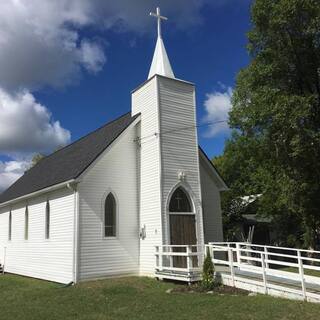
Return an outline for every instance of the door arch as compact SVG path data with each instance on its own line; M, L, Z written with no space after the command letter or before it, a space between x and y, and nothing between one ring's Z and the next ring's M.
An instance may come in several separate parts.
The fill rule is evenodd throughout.
M169 216L169 224L170 244L179 246L180 245L197 245L196 224L196 212L194 204L190 195L187 191L183 186L179 185L174 189L169 198L167 207ZM187 265L187 261L186 257L173 257L173 266L176 267L185 268ZM184 252L185 248L174 247L174 252Z

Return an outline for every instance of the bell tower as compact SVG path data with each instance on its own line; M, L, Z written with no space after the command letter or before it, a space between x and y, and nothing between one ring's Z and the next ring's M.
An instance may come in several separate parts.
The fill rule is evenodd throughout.
M155 267L155 246L170 244L194 244L203 245L204 239L199 164L199 156L196 123L195 89L194 84L175 78L163 41L161 31L161 21L168 19L162 16L158 7L156 13L149 14L157 18L158 35L154 53L148 77L146 81L132 92L132 115L141 113L141 121L138 128L138 137L137 142L139 150L139 187L140 201L139 205L141 234L140 241L140 274L153 274ZM190 202L190 210L186 212L171 212L169 204L173 194L180 194L175 191L179 188L186 194ZM178 234L193 228L193 239L187 234ZM188 221L193 222L193 226L187 225Z

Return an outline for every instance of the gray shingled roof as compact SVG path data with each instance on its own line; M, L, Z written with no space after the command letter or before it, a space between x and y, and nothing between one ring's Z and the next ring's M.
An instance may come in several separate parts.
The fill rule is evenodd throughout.
M0 195L0 204L14 199L40 190L51 186L77 178L83 172L138 116L131 117L130 112L109 123L87 135L67 146L42 159L40 162L30 169L18 180Z

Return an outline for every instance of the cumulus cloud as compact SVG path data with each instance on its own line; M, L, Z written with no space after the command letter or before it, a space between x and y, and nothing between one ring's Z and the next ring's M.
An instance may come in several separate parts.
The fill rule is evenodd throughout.
M35 99L33 92L44 87L64 87L78 81L84 72L97 73L102 69L107 60L103 44L106 30L112 30L116 32L133 32L137 34L151 33L155 34L155 21L147 14L157 6L161 6L162 13L170 18L170 24L182 29L202 22L201 9L205 6L232 0L189 0L187 4L185 0L116 0L7 0L0 2L0 145L0 154L11 155L12 161L0 162L0 190L9 185L23 173L28 164L28 160L21 160L22 154L31 156L32 152L49 151L70 141L70 132L62 127L58 121L54 121L49 110ZM94 37L90 36L93 30L97 31Z
M32 90L41 88L42 86L61 87L77 81L81 75L82 71L98 72L104 65L106 58L101 41L96 37L92 39L82 39L81 32L89 28L99 31L112 29L117 32L130 31L138 33L155 32L155 21L149 17L148 12L160 4L164 14L172 17L172 23L180 29L201 22L200 10L208 0L190 0L187 5L184 0L162 0L158 1L154 0L147 1L143 0L119 0L115 1L97 0L7 0L0 2L0 86L7 89L26 88Z
M25 90L11 95L0 88L0 153L8 154L33 152L37 152L41 151L45 152L66 144L70 141L70 132L62 127L58 121L53 121L50 113L46 107L36 102L35 98L31 93Z
M19 88L37 89L43 86L61 87L78 80L81 70L98 71L106 60L101 44L97 41L81 40L79 33L80 29L90 24L89 1L75 0L57 0L53 1L45 0L9 0L0 2L0 81L0 86L6 89L15 90Z
M24 172L28 169L30 165L30 161L20 160L15 160L13 161L0 161L0 193L6 189L19 178L23 175Z
M228 133L229 129L227 121L229 112L231 109L232 87L225 87L224 85L220 84L222 91L215 91L211 93L206 94L206 99L204 103L206 114L203 120L204 122L213 123L212 125L209 125L207 130L205 133L205 137L212 137L222 133Z
M6 189L8 187L22 175L28 169L30 165L29 161L23 160L13 160L15 161L10 161L4 162L0 161L0 193Z

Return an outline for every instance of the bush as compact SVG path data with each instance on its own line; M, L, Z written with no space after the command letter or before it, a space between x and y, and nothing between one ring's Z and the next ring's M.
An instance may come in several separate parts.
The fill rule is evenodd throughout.
M215 286L214 271L214 267L210 253L209 248L207 248L206 257L205 257L203 265L202 280L201 284L204 289L207 290L211 290Z

